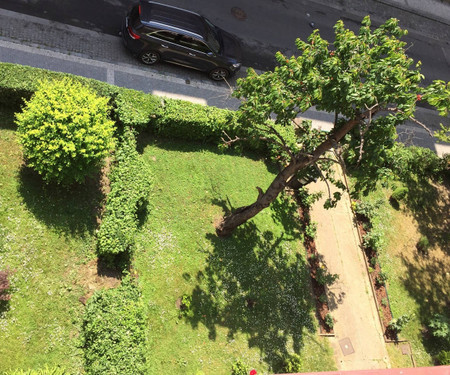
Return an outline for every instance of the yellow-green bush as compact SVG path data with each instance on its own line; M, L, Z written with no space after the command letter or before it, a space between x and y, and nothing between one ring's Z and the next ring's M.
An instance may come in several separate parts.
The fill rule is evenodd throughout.
M110 109L107 98L97 96L92 90L68 78L58 80L41 82L38 89L24 107L22 112L16 114L16 123L18 127L19 140L22 146L27 164L41 175L45 181L66 184L83 181L86 175L98 169L103 159L107 156L114 146L114 123L110 118Z

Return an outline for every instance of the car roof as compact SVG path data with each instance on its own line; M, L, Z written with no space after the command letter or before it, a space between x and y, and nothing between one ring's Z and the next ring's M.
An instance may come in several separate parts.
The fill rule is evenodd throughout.
M187 10L150 1L140 1L141 9L141 22L146 25L153 28L163 28L169 30L175 30L177 29L187 31L192 34L195 34L199 36L203 39L206 31L206 26L202 16L196 13Z

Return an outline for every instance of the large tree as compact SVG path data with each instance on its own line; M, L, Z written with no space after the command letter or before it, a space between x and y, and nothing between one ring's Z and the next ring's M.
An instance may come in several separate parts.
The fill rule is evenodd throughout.
M322 38L316 29L306 41L295 40L301 55L288 58L279 52L275 55L279 65L275 70L258 75L253 69L249 69L247 77L239 80L235 95L243 100L239 110L241 123L250 136L258 137L277 145L284 166L265 192L257 186L258 196L253 204L236 209L216 226L218 236L225 236L270 205L294 177L323 160L328 159L323 155L330 149L339 147L345 136L346 142L357 141L357 159L369 158L380 149L392 143L396 133L395 127L413 116L417 100L421 100L419 83L424 78L419 69L420 63L415 64L406 54L406 43L399 39L408 32L399 28L397 19L390 19L378 28L371 28L370 17L364 17L358 34L345 28L341 20L335 26L335 41L331 44ZM335 121L332 130L327 133L314 130L308 122L297 123L294 119L312 107L334 114ZM226 144L232 144L240 139L227 134Z

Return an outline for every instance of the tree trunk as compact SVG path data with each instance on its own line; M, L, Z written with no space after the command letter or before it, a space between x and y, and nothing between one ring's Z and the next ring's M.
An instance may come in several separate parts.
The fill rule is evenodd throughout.
M230 235L237 227L244 223L269 206L285 188L289 179L298 171L316 162L325 152L333 147L338 142L357 124L363 119L375 113L378 109L372 109L349 121L340 128L329 134L328 138L321 144L309 155L300 155L292 159L288 165L278 174L265 192L258 188L260 192L257 199L253 204L239 208L229 215L223 218L216 228L216 232L218 236L223 237Z

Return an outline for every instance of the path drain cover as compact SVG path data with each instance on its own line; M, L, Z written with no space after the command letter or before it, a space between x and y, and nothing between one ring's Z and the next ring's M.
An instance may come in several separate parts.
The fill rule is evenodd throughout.
M244 10L238 7L235 7L231 8L231 14L236 18L239 20L244 20L248 17L247 16Z
M344 355L345 356L346 356L355 352L351 342L349 338L345 338L341 340L340 339L339 344Z
M411 355L411 353L410 346L408 344L405 344L401 345L401 350L403 355Z

